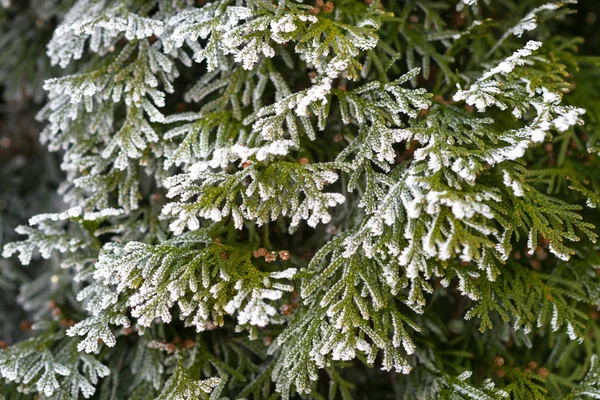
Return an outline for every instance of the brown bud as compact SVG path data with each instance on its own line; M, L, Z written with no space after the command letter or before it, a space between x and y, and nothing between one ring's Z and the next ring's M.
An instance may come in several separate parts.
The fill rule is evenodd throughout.
M249 161L245 161L245 162L241 164L241 166L244 170L245 169L251 166L252 164L253 163Z
M176 346L173 344L168 344L166 347L167 352L172 354L173 353L176 351Z
M573 149L577 149L578 145L574 140L571 140L569 143L569 147Z
M229 257L227 253L223 252L221 254L221 259L224 260L228 260Z
M522 371L527 374L533 373L532 372L532 370L530 368L526 368Z
M206 330L212 330L216 329L216 325L211 321L207 321L204 325L205 325Z
M160 201L162 196L160 192L155 192L150 195L150 200L154 202L156 202Z
M321 9L318 7L313 7L310 12L315 15L319 14L319 13Z
M53 300L49 300L48 303L48 307L51 309L55 309L57 306L56 302Z
M291 315L293 312L293 305L289 304L285 304L280 307L280 313L281 311L282 315L287 316Z
M263 257L267 254L267 250L264 248L260 248L256 251L258 256L259 257Z
M133 332L132 328L128 327L124 328L122 330L123 335L128 336L132 334Z
M278 255L277 254L275 251L274 251L267 253L265 256L265 261L270 263L276 260Z
M31 330L32 324L30 321L27 321L25 320L20 322L20 329L25 332L27 332Z
M189 338L185 340L184 345L185 348L190 348L194 346L194 340L190 338Z
M187 104L183 102L178 102L175 107L177 112L183 112L187 110Z
M537 247L535 251L536 257L540 260L542 261L546 259L548 255L544 248L540 247Z
M309 72L309 77L311 80L315 80L318 76L318 73L316 71L313 71Z
M61 321L61 325L67 327L72 327L77 323L72 319L64 319L62 320Z
M549 375L549 370L544 367L542 367L538 369L537 373L540 377L545 378Z
M4 349L8 347L8 343L2 340L0 340L0 349Z
M494 360L494 363L499 367L503 366L505 362L504 358L500 356L496 356Z
M465 23L465 19L464 15L460 12L455 12L453 16L453 20L452 23L453 27L458 28L462 27Z
M288 260L290 255L289 251L285 250L283 250L279 252L279 256L283 261L287 261Z
M499 378L503 378L505 375L505 374L504 370L500 369L499 368L496 372L496 373Z
M334 138L333 138L336 143L341 143L343 140L343 135L339 133L335 135Z
M323 6L322 8L325 13L331 13L334 9L334 5L331 1L327 1Z
M265 336L263 339L263 343L267 346L271 345L273 341L273 338L270 336Z
M299 162L301 165L305 165L309 163L309 161L306 157L302 157L299 161Z
M316 0L315 2L315 6L321 8L319 7L323 7L324 3L324 1L322 0Z
M533 369L537 368L537 363L534 361L530 361L528 364L529 368Z

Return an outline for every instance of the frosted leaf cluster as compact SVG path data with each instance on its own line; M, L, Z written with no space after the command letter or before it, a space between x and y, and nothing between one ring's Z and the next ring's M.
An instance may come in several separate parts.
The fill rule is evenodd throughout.
M222 380L218 378L212 378L205 380L192 380L188 375L185 368L179 360L175 372L165 384L163 389L160 394L156 399L159 400L184 400L196 398L201 398L212 391L214 387L218 385Z
M449 260L456 256L463 262L474 262L492 282L498 274L498 267L506 258L505 240L514 232L505 226L499 230L494 221L498 217L495 204L504 201L504 197L497 188L479 185L478 176L491 165L507 164L500 178L518 199L525 196L522 173L513 168L510 162L523 156L532 139L539 140L532 132L538 129L547 131L553 128L561 132L579 123L582 110L560 105L561 96L544 87L531 90L528 81L518 76L518 67L530 62L527 58L542 44L530 41L526 46L487 72L467 91L459 91L453 100L466 100L467 104L476 105L483 112L491 103L505 110L510 104L514 117L522 118L526 109L533 108L538 114L522 128L498 133L489 126L492 120L476 117L452 107L433 106L423 122L418 121L402 131L401 140L417 140L421 146L414 151L413 162L390 182L383 179L373 185L371 192L366 192L360 205L368 212L360 228L350 233L339 244L344 258L351 259L359 254L382 263L381 270L386 271L385 264L398 265L413 283L422 277L441 276L445 274L431 260ZM478 291L469 284L470 278L458 272L460 291L474 299L479 299ZM558 238L550 246L550 251L563 259L568 258L568 253ZM386 283L392 288L397 288L401 279L398 273L384 272ZM513 94L498 89L507 78ZM399 228L403 231L402 239L389 237ZM490 240L498 243L494 249L486 249ZM418 311L420 302L416 296L412 305ZM481 87L491 88L482 95ZM532 227L530 233L537 232L538 228Z
M242 21L251 17L252 13L250 9L245 7L228 6L226 1L217 1L198 9L191 9L185 10L173 16L167 23L174 28L166 43L166 51L172 51L171 48L181 48L185 42L193 52L193 59L199 63L206 60L208 69L212 70L218 67L220 54L231 49L223 37ZM197 40L210 38L203 49Z
M486 72L466 90L460 90L452 97L457 101L464 100L467 104L475 106L479 112L484 112L489 106L495 106L503 110L512 107L512 115L520 119L530 106L537 111L537 117L519 132L514 132L515 136L527 135L534 142L543 142L551 129L563 132L575 125L582 123L581 116L586 110L569 106L563 106L559 105L562 95L554 92L545 87L539 87L534 90L530 89L528 80L512 74L515 68L533 62L527 58L535 51L541 47L541 42L529 41L524 48L518 50L496 66ZM502 84L512 86L511 91L500 90ZM505 80L494 78L504 76ZM523 155L516 152L517 157Z
M191 166L190 170L196 171L209 168L215 169L218 168L226 168L229 163L239 161L240 166L249 161L255 161L262 162L278 157L275 156L286 156L290 151L290 149L295 147L291 140L277 140L258 147L249 147L240 143L229 147L223 147L215 149L212 153L212 158L207 161L201 161Z
M342 235L323 247L312 259L307 271L314 272L301 288L303 298L318 301L318 307L301 316L297 324L291 325L279 336L272 351L280 351L274 372L278 391L286 393L292 383L298 391L307 392L310 387L310 381L314 381L319 368L328 367L330 360L352 360L360 354L370 363L374 362L377 355L381 355L381 368L407 374L412 368L398 348L403 348L407 355L415 352L415 346L407 331L407 326L418 332L418 326L397 311L386 306L387 289L381 280L373 260L356 254L347 256L341 253L342 247L339 246L348 235ZM325 291L321 292L323 284L331 280L336 270L341 272L341 278L331 281L332 285ZM304 353L298 350L310 345L310 351Z
M118 5L110 6L108 1L79 0L65 16L64 20L54 32L53 37L48 46L48 54L53 64L58 64L64 68L73 60L79 60L83 55L85 43L89 39L90 51L104 53L111 48L122 33L129 40L146 38L155 35L160 36L164 29L164 22L153 19L142 17L124 10L122 6Z
M560 3L547 3L533 9L514 26L508 30L507 34L511 33L520 38L525 32L533 30L537 28L539 15L545 12L550 12L558 9L566 4L574 4L577 2L572 0L568 0Z
M524 195L522 186L518 180L517 180L511 176L510 172L504 169L503 174L503 181L504 185L511 188L515 196L521 197Z
M475 106L479 112L483 112L489 106L494 105L502 109L506 109L507 105L500 101L496 96L505 93L499 89L500 82L492 79L495 75L508 75L518 66L531 62L526 59L534 52L542 46L542 42L533 41L529 41L524 48L518 50L499 64L483 74L468 90L460 90L453 96L454 100L458 101L465 100L467 104Z
M168 244L155 247L141 243L131 242L124 247L108 246L96 265L94 276L99 285L86 288L79 295L80 300L87 299L87 306L92 316L69 330L70 335L88 335L81 345L87 351L94 351L96 346L89 347L83 343L92 343L98 335L109 346L115 345L110 331L102 333L98 320L111 311L119 296L127 296L126 306L132 309L131 313L141 326L148 327L159 317L166 324L171 321L173 307L177 304L180 310L180 317L199 332L204 330L212 324L220 324L224 314L237 316L239 326L265 327L269 324L278 323L281 319L277 310L270 302L278 301L285 292L293 291L293 287L283 281L292 279L297 270L293 268L270 273L257 271L250 260L250 255L218 245L212 245L202 250L178 248ZM124 320L117 323L128 326ZM92 334L90 329L95 329L98 333ZM115 292L106 288L115 287Z
M101 309L93 310L98 315L92 315L81 321L67 331L67 335L72 337L79 336L85 336L77 345L77 350L82 352L91 353L97 352L102 343L112 348L116 343L116 338L109 325L114 325L126 327L130 326L129 319L125 316L109 312L109 307L106 309Z
M279 215L291 217L290 228L297 227L301 220L306 220L309 226L314 227L320 222L327 223L331 219L328 209L344 202L344 198L340 193L323 192L324 187L338 180L338 175L330 169L337 166L324 164L308 165L289 163L272 164L264 169L260 169L254 164L234 174L211 172L209 163L204 161L191 165L189 173L177 175L166 180L165 184L168 189L167 197L179 199L166 204L162 214L177 217L170 227L175 234L181 234L186 226L191 229L198 226L197 216L215 221L219 221L230 214L233 218L237 229L242 229L243 219L254 221L259 226L271 220L275 220ZM237 199L241 196L241 204Z
M36 249L43 258L47 259L51 257L53 251L56 250L61 253L75 253L79 249L86 245L82 239L64 231L64 222L68 220L81 218L84 219L91 218L89 214L82 215L82 209L79 207L74 207L61 213L49 214L40 214L31 218L29 222L31 226L19 226L15 229L17 233L29 236L25 241L9 243L4 246L2 256L9 257L18 252L20 261L24 266L29 264ZM113 210L107 210L102 214L113 215Z
M263 15L256 15L251 8L242 6L231 6L225 1L217 1L199 9L190 9L177 14L169 20L169 25L175 27L166 44L166 51L182 47L185 42L193 52L193 57L196 62L207 61L209 71L218 67L220 56L232 54L234 61L241 64L243 68L249 70L253 68L262 56L271 58L276 54L271 40L280 44L295 39L300 26L316 22L317 18L312 15L308 15L296 8L289 8L284 16L279 13ZM197 41L203 39L208 41L203 49Z
M86 399L91 397L95 392L95 386L100 379L109 375L110 369L86 354L78 354L74 361L71 353L74 342L69 342L61 351L53 352L46 349L40 351L44 343L38 338L33 338L17 344L10 349L0 352L0 374L4 379L21 384L21 390L25 393L32 393L26 386L33 384L37 391L47 397L54 396L58 397L67 394L77 397L80 393Z

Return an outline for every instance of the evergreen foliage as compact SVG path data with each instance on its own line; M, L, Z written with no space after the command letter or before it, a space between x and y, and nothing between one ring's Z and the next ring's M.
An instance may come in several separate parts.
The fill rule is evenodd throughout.
M595 18L600 9L593 1L489 0L277 0L0 0L0 134L0 239L4 258L0 263L0 399L70 399L353 399L497 399L600 398L600 247L597 242L600 219L600 58L588 54L600 40Z

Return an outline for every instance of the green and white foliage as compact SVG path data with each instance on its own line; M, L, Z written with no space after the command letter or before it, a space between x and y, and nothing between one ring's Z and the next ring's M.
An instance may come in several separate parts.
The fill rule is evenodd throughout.
M197 381L191 380L186 374L185 369L180 361L177 365L175 372L170 379L166 382L163 390L156 400L184 400L194 398L200 398L203 394L211 392L213 388L219 384L219 378L212 378L207 380Z
M591 358L591 363L589 371L579 386L572 391L566 398L569 399L594 398L600 398L600 374L598 356L596 355Z
M77 398L81 395L85 398L90 398L96 391L95 387L101 378L108 376L110 370L94 358L84 353L77 352L76 340L64 340L64 333L47 331L31 339L24 341L0 354L0 375L9 382L16 382L19 386L19 391L26 393L33 393L38 392L48 398L60 399L65 398ZM39 329L49 328L40 326Z
M231 214L236 228L241 229L245 218L255 221L259 226L276 219L281 215L290 217L290 229L297 227L301 220L305 220L309 226L314 227L320 222L328 223L331 219L328 209L344 202L343 194L323 192L324 186L337 181L338 175L330 169L334 168L347 169L347 167L333 163L324 163L309 165L286 162L274 162L267 166L255 164L234 174L216 173L207 170L210 166L208 162L202 161L190 166L189 173L175 176L167 179L164 184L168 188L167 197L172 198L178 197L181 201L168 203L163 209L164 214L178 217L169 227L175 234L179 234L187 227L192 230L198 229L199 225L198 216L217 222ZM196 201L188 204L188 200L195 197ZM237 205L236 198L241 198L241 204ZM201 186L195 184L196 180L202 182ZM255 157L260 158L260 149ZM285 151L280 148L274 152Z
M3 246L3 257L17 256L24 266L41 256L57 267L25 286L19 300L28 311L51 299L29 339L0 351L0 374L6 381L6 396L36 392L48 398L157 399L260 398L408 398L410 392L424 398L457 399L547 398L555 395L598 396L597 359L590 357L600 340L592 311L600 305L599 250L596 244L600 188L597 127L600 109L593 95L577 92L578 73L594 76L593 59L576 56L579 40L553 36L558 19L568 18L573 2L434 0L304 2L299 0L79 0L74 3L46 0L68 6L47 41L46 55L56 72L43 83L48 98L36 117L43 126L39 140L60 157L64 179L57 191L64 199L63 212L39 214L15 231L26 238ZM580 364L572 375L566 362L551 348L567 349ZM56 290L38 296L49 275ZM528 367L536 356L553 370ZM0 83L8 69L0 56Z
M99 322L107 313L113 313L124 305L132 309L132 315L142 327L149 327L157 317L167 324L172 320L171 308L177 303L180 317L200 333L209 326L222 325L224 315L237 315L237 331L246 328L253 330L283 321L270 302L281 298L284 293L294 289L287 282L296 272L295 268L270 273L261 271L254 266L251 253L241 249L212 242L207 235L188 234L156 246L131 241L124 247L108 245L97 263L94 277L96 284L89 286L78 294L80 300L87 299L87 306L93 316L79 323L68 331L69 335L88 335L82 348L89 352L97 350L97 339L101 338L106 343L106 334L111 335ZM129 326L129 321L124 318L108 322ZM114 337L109 337L109 342L114 343ZM198 248L199 243L204 243L203 248Z

